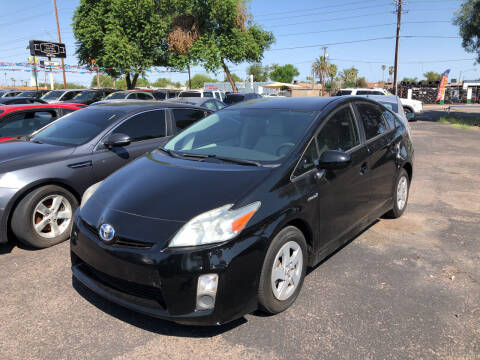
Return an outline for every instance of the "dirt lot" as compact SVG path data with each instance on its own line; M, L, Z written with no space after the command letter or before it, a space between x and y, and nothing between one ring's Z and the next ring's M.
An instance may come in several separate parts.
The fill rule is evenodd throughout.
M417 122L411 124L416 150L416 162L409 206L403 218L396 220L381 220L309 274L299 298L291 309L272 318L250 315L232 324L215 328L196 328L176 325L143 316L106 302L79 285L72 287L68 242L42 251L31 251L10 245L0 247L0 359L7 359L225 359L229 358L260 359L480 359L480 130L456 130L447 125L431 122L436 116L430 110Z

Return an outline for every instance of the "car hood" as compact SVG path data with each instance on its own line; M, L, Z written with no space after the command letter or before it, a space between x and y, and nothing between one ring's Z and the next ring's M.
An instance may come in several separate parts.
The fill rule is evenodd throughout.
M0 144L0 173L3 173L15 170L21 167L40 165L43 159L50 161L61 158L64 158L73 152L74 148L46 144L42 144L21 140L8 140L10 141L5 141Z
M158 151L154 151L126 166L113 174L104 181L93 196L92 200L106 208L137 216L160 220L185 222L202 213L229 204L235 204L253 189L260 182L270 174L271 168L249 166L233 165L229 163L214 163L180 159L170 157Z

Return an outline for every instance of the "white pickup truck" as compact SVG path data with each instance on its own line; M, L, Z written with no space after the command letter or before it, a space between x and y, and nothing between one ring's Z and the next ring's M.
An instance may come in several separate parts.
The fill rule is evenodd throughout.
M382 88L346 88L339 90L336 94L337 96L350 95L386 95L390 96L394 95L387 90ZM405 114L410 112L416 115L423 113L423 102L417 100L402 98L400 98Z

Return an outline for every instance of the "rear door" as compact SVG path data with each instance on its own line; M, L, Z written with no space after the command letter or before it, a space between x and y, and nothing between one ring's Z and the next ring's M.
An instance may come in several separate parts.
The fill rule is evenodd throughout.
M373 212L383 206L392 196L393 183L396 175L396 166L395 135L383 115L384 109L379 105L368 102L356 101L355 104L357 111L364 133L369 154L367 165L368 165L368 178L370 182L370 211Z
M149 110L132 116L120 124L106 135L106 137L114 133L119 133L128 135L133 140L130 144L122 147L106 148L102 143L98 144L96 149L93 154L93 161L92 159L95 180L100 181L116 170L142 155L162 145L166 136L166 121L165 110Z

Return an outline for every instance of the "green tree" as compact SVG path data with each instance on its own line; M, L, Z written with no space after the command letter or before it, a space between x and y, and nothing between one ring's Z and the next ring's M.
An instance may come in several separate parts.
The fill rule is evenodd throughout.
M205 82L218 82L218 80L216 79L210 78L209 76L202 74L197 74L191 78L191 80L192 88L195 89L203 88ZM188 82L187 80L186 86L188 86Z
M154 87L164 88L167 87L174 87L179 88L183 85L179 82L173 82L168 79L164 78L159 78L154 82L150 84Z
M253 22L252 16L248 12L245 5L245 0L172 0L168 2L171 8L176 10L168 40L170 52L169 59L170 66L183 70L193 64L200 64L208 71L215 72L221 68L225 73L234 91L237 89L230 73L227 63L238 64L244 62L257 62L261 61L264 51L268 49L274 41L274 37L272 33L264 30L258 25Z
M100 83L100 87L112 88L113 86L113 78L109 76L104 74L100 74L99 77ZM90 87L94 88L97 87L97 77L98 76L94 75L91 81Z
M237 75L238 74L232 73L231 76L234 82L237 83L237 82L241 82L244 80ZM225 74L224 81L226 81L224 82L229 81L226 75Z
M458 26L460 31L459 31L462 38L462 45L467 52L476 53L477 55L477 62L480 61L480 0L465 0L461 6L460 10L455 13L454 24Z
M357 85L358 69L357 69L353 67L345 69L339 73L339 77L342 82L342 86L345 87L356 87Z
M249 75L253 75L254 81L257 82L264 82L268 81L269 71L269 67L265 66L265 67L260 63L254 63L247 68L247 74Z
M368 84L365 78L366 77L360 77L356 79L355 83L355 87L364 88L368 87Z
M390 66L388 72L389 72L389 76L392 77L394 73L394 66Z
M385 76L386 65L381 65L382 73L382 82L385 82L385 78L384 74Z
M80 4L75 10L72 25L77 47L76 53L80 63L88 66L93 70L100 69L111 76L117 77L122 73L125 77L126 84L129 89L135 88L138 79L142 71L156 65L166 65L168 48L165 44L170 23L166 9L169 1L163 0L80 0Z
M410 77L404 77L402 80L402 82L418 82L418 78L416 77L408 78Z
M330 83L333 83L334 80L337 75L338 69L337 65L330 63L328 63L327 68L327 76L329 77L330 81Z
M427 81L440 81L442 77L442 74L436 72L430 71L423 74Z
M300 74L297 68L292 65L293 64L288 64L281 66L280 66L276 64L272 65L272 70L269 75L270 79L274 81L286 83L292 83L294 77L299 75Z

